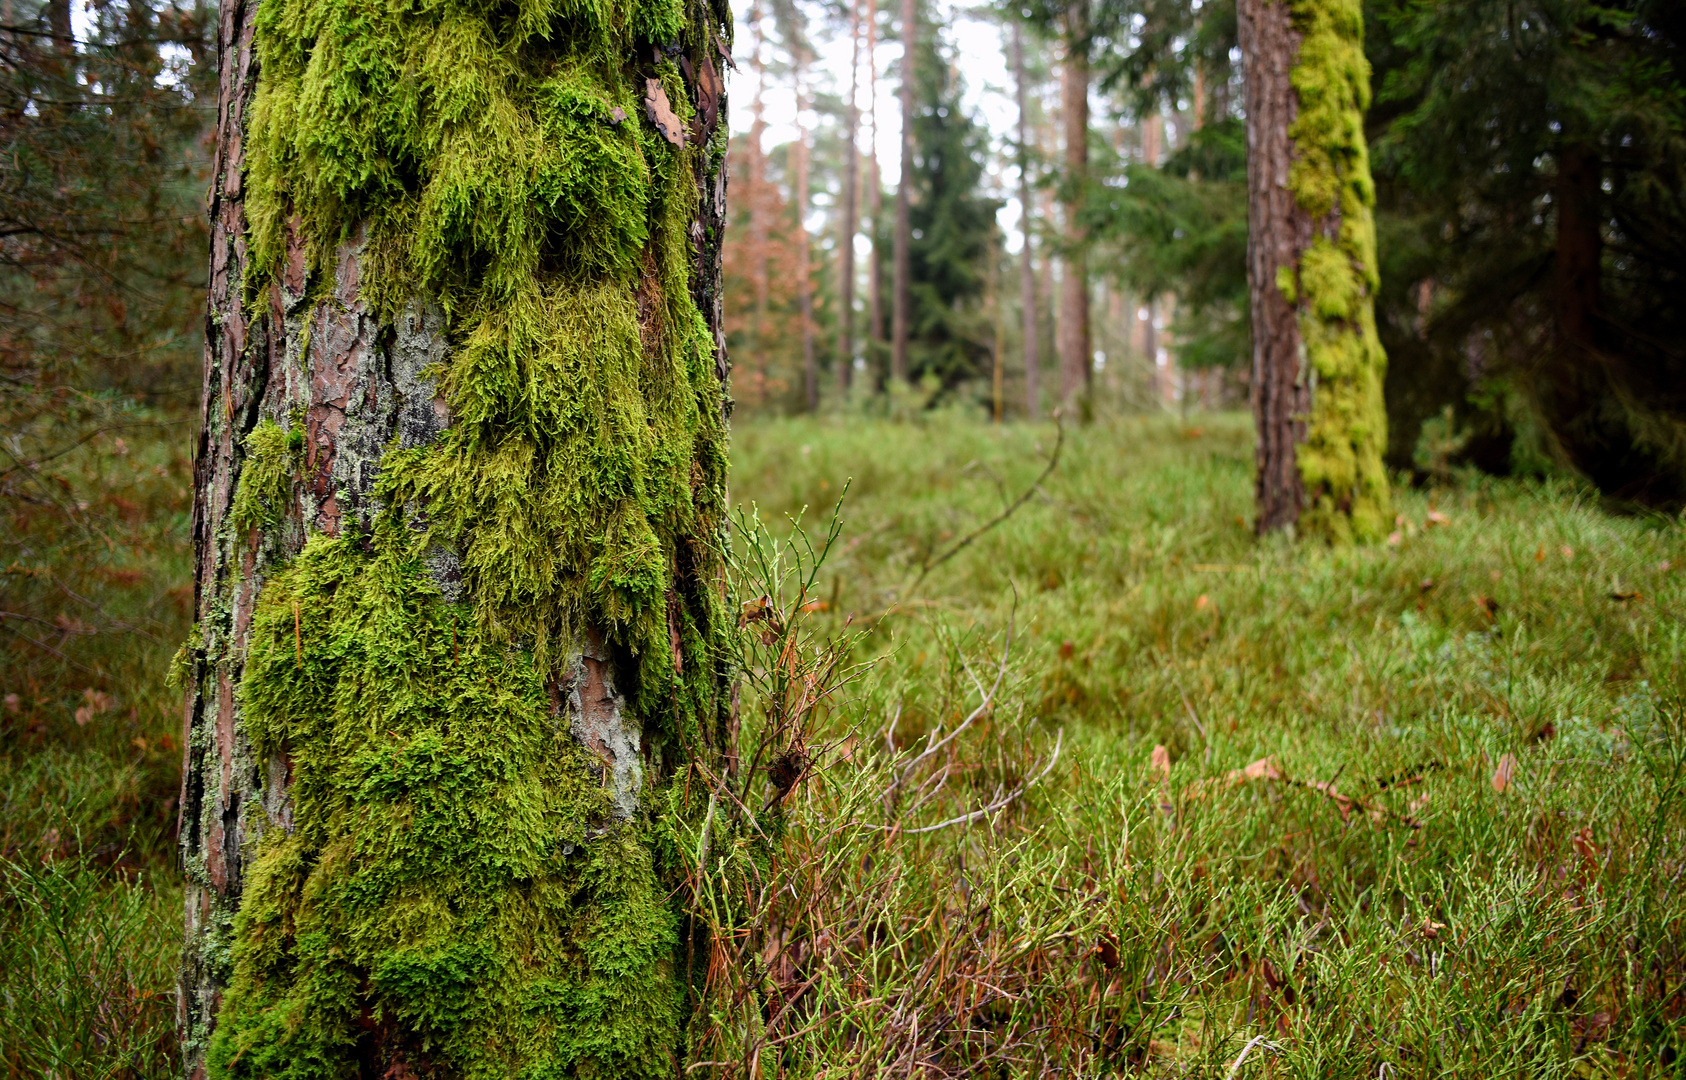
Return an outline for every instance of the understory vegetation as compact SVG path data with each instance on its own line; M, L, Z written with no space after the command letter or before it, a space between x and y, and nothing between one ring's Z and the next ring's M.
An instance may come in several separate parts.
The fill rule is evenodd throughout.
M745 661L741 778L679 843L691 872L685 912L735 928L715 938L707 996L687 1004L690 1075L1109 1075L1186 1076L1675 1075L1685 1048L1686 721L1681 718L1685 534L1675 519L1612 515L1582 486L1451 473L1438 486L1396 490L1394 535L1366 548L1256 541L1251 532L1251 425L1235 414L1115 419L1060 433L1053 425L993 427L941 412L902 424L847 415L737 425L731 498L740 511L737 593ZM0 537L6 611L62 611L43 626L8 620L0 648L0 1055L8 1077L171 1076L180 894L172 840L179 769L179 699L163 677L187 625L190 549L181 440L135 428L127 445L102 435L53 463L55 488L88 526L82 533L13 516ZM732 812L756 823L734 835L709 823ZM765 847L747 862L717 837Z

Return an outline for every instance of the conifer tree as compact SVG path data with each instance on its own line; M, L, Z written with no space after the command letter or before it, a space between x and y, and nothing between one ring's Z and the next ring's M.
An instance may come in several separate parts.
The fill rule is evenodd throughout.
M694 769L725 770L732 733L721 542L726 462L718 251L725 190L722 61L732 32L719 7L676 1L352 8L313 0L224 1L203 426L196 467L197 629L177 665L188 686L181 846L188 879L183 1041L189 1073L220 1077L491 1075L645 1077L677 1075L686 995L706 961L675 905L674 823L701 811Z
M982 193L987 145L985 132L964 107L960 76L946 54L943 40L929 26L921 28L906 190L910 200L908 227L908 365L904 377L918 382L931 375L946 387L986 374L991 357L992 326L982 304L987 284L987 265L996 242L995 215L999 204Z
M1358 0L1239 0L1239 32L1245 68L1249 209L1248 273L1253 329L1253 399L1257 430L1256 527L1262 533L1288 527L1337 540L1376 538L1386 532L1390 500L1382 454L1386 444L1386 418L1382 395L1385 358L1376 330L1373 299L1379 283L1373 215L1374 192L1363 128L1363 113L1369 101L1370 68L1363 51L1363 14Z

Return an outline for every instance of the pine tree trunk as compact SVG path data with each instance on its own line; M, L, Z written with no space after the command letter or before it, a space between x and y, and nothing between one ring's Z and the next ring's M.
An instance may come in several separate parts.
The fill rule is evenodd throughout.
M910 199L913 180L913 97L915 68L917 21L916 0L902 0L902 35L903 47L900 94L902 115L900 180L896 196L893 260L891 378L893 382L906 382L909 375L908 359L910 307L911 238Z
M871 222L872 253L869 266L868 329L868 358L877 379L882 379L882 357L881 346L884 340L881 228L882 210L882 178L876 153L878 136L876 43L877 19L876 0L866 0L867 53L869 66L868 93L869 122L872 135L868 160L869 192L868 211Z
M731 28L697 14L669 25L529 28L525 37L457 9L344 22L299 0L254 2L223 0L218 31L220 67L202 428L195 462L196 631L179 658L186 689L180 849L188 880L180 1023L188 1074L216 1077L498 1075L677 1076L686 990L698 979L668 898L678 881L654 821L700 812L683 775L730 756L729 642L719 535L724 525L725 433L719 245L724 219L721 56ZM605 42L547 96L531 84L574 44ZM432 106L447 79L476 85L447 122ZM354 76L309 62L319 48L366 57ZM293 110L307 68L329 82L319 106ZM441 51L416 68L400 68L424 40ZM657 60L642 34L680 49ZM324 169L311 147L335 147Z
M1368 104L1369 67L1362 54L1362 23L1334 0L1242 0L1238 10L1239 36L1246 67L1249 215L1248 271L1253 337L1252 397L1257 430L1256 527L1260 533L1292 527L1333 540L1377 538L1386 531L1390 500L1381 455L1387 439L1381 389L1385 358L1375 332L1373 298L1377 283L1372 209L1374 196L1362 131L1363 110Z
M764 117L764 94L766 75L764 52L764 17L758 4L751 8L749 15L754 31L753 43L756 80L751 110L753 119L749 136L749 174L746 194L749 202L750 246L752 257L752 280L755 303L752 326L755 368L754 382L757 405L764 407L767 402L769 378L769 345L766 329L770 289L769 256L770 233L768 208L769 194L766 173L767 159L763 147L766 125Z
M847 401L850 390L854 358L855 237L858 231L859 185L859 138L858 77L860 58L861 0L851 2L851 69L849 99L846 110L846 132L839 235L838 386L843 399Z
M1065 9L1065 56L1062 68L1062 116L1065 138L1066 188L1064 210L1066 228L1060 326L1061 400L1067 407L1086 400L1091 388L1093 369L1090 335L1087 238L1083 220L1087 162L1089 66L1087 53L1088 0L1076 0Z
M809 196L810 170L808 134L801 117L805 104L806 50L798 46L795 59L795 72L797 115L796 119L797 137L792 148L794 179L794 200L797 291L803 366L805 408L810 413L818 412L819 403L819 377L813 314L813 288L810 243L806 225Z
M1019 195L1023 244L1020 260L1020 282L1025 380L1026 417L1033 421L1040 417L1040 368L1037 287L1033 257L1033 205L1031 193L1026 67L1024 57L1022 25L1015 19L1013 27L1012 50L1018 118L1018 162L1020 174Z

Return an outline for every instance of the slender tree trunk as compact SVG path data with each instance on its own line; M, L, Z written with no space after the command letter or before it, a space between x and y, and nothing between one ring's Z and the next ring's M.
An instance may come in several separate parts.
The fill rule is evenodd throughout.
M1297 98L1290 79L1300 42L1287 3L1239 0L1239 31L1245 66L1244 99L1247 118L1249 215L1248 273L1253 349L1251 395L1256 427L1256 529L1260 533L1296 526L1306 497L1296 461L1296 448L1304 439L1311 406L1311 383L1301 368L1301 337L1294 306L1278 285L1279 271L1291 272L1310 237L1310 219L1296 207L1289 182L1293 154L1289 130L1297 115Z
M746 195L749 202L750 241L752 256L752 279L755 303L752 326L755 367L754 382L757 406L766 406L769 380L769 351L766 328L770 289L769 259L768 255L770 236L766 171L767 158L763 148L765 128L764 109L764 91L766 78L764 16L758 4L751 7L748 17L753 28L754 68L757 76L752 101L752 122L749 138L749 175Z
M851 69L849 98L846 111L846 138L842 184L839 256L838 367L839 390L846 402L850 389L854 359L855 236L858 232L859 186L860 161L859 156L860 113L858 102L861 31L861 0L851 0Z
M1376 335L1372 300L1377 287L1372 188L1362 130L1369 75L1359 34L1335 9L1336 0L1240 0L1239 36L1246 67L1249 215L1248 274L1254 347L1252 393L1257 431L1257 528L1260 533L1294 527L1335 540L1380 537L1388 527L1389 494L1381 454L1387 434L1380 388L1386 360Z
M900 92L902 118L900 180L896 197L896 212L893 252L894 265L891 368L891 381L905 382L909 376L908 362L911 258L910 253L910 200L913 181L913 109L917 24L916 0L902 0L902 29L903 51Z
M797 289L804 376L804 404L809 413L817 412L819 404L819 376L813 314L813 290L810 242L806 226L806 216L809 205L809 158L808 133L802 116L806 103L806 49L798 45L795 56L796 114L797 137L792 147L794 179L794 199Z
M1026 418L1033 421L1040 417L1040 368L1037 290L1033 258L1034 214L1030 174L1029 129L1027 98L1027 79L1023 45L1022 23L1015 19L1013 23L1012 54L1018 115L1018 162L1020 174L1019 195L1023 241L1020 263L1020 282L1025 380Z
M878 374L875 378L882 378L882 354L880 350L885 338L884 329L881 234L882 214L882 178L876 151L878 134L876 43L877 20L876 0L865 0L867 44L869 68L868 90L871 137L868 166L869 185L869 213L872 224L872 253L869 268L868 334L873 347L870 360Z
M1602 250L1599 207L1601 160L1595 149L1579 142L1562 148L1558 154L1558 171L1554 190L1557 218L1553 273L1553 294L1559 335L1565 344L1582 349L1592 346L1594 317L1600 305Z
M411 72L398 66L427 44L498 39L513 53L508 72L548 72L571 42L599 41L559 15L550 37L522 37L479 14L433 9L385 24L342 22L304 0L254 2L223 0L217 34L221 78L210 202L209 312L193 518L197 628L179 658L186 685L180 843L187 880L180 1022L186 1074L195 1077L509 1075L677 1076L692 940L669 910L677 878L655 815L700 816L703 804L683 782L693 761L723 769L732 738L721 540L725 509L724 347L719 292L726 172L713 135L726 110L718 64L730 28L698 14L678 27L679 55L654 63L628 39L594 91L603 103L592 117L545 105L519 75L472 73L485 94L450 117L406 114L364 78L414 77L419 100L435 98L481 54ZM530 159L572 123L607 153L564 160L585 172L564 201L507 181L562 162ZM401 193L368 181L380 150L358 142L363 123L383 122L416 163ZM521 224L496 248L446 219L456 198ZM265 107L297 96L307 68L351 120ZM371 66L352 75L310 64L318 41L355 42ZM298 144L327 135L345 154L336 180L299 165ZM576 200L592 208L588 228L552 209ZM554 267L539 257L537 237L557 243ZM636 208L613 194L643 184Z
M1000 270L1001 254L991 241L987 256L989 260L986 279L987 305L990 314L992 330L992 419L998 425L1004 421L1004 306L1001 294Z
M1057 356L1063 313L1058 310L1058 291L1059 281L1056 272L1056 256L1052 250L1044 248L1041 253L1038 285L1039 297L1039 310L1048 314L1048 324L1039 335L1039 348L1047 344L1049 356ZM1044 222L1055 222L1057 218L1057 204L1053 193L1044 189L1040 197L1041 217Z
M1084 188L1087 182L1088 90L1088 0L1076 0L1065 9L1065 51L1062 69L1062 116L1065 138L1066 192L1064 200L1065 227L1064 278L1062 285L1060 331L1061 401L1069 407L1088 395L1092 382L1093 368L1090 336L1087 237L1082 218L1084 211Z

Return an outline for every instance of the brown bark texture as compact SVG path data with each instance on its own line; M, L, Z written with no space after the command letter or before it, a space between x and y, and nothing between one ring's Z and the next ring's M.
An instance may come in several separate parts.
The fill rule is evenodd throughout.
M1020 172L1019 193L1023 245L1019 262L1022 320L1025 404L1027 418L1033 420L1040 417L1040 369L1037 285L1034 265L1033 232L1033 205L1030 176L1029 129L1027 101L1027 79L1024 55L1022 26L1015 19L1013 28L1012 49L1018 122L1018 163Z
M846 400L850 389L854 357L855 239L858 227L860 158L858 145L860 122L858 103L862 0L851 2L851 70L849 98L846 111L845 157L842 182L839 257L839 288L837 373L839 390Z
M1088 159L1088 94L1090 77L1088 51L1088 0L1076 0L1066 10L1064 31L1066 51L1062 68L1062 117L1065 140L1066 187L1064 197L1065 234L1064 271L1061 299L1060 340L1061 402L1068 406L1085 399L1091 388L1093 369L1090 329L1087 232L1082 220Z
M260 277L248 257L244 146L259 74L253 46L259 0L222 0L217 23L219 86L209 210L210 250L201 419L194 464L195 638L186 645L179 845L186 873L184 946L178 989L178 1020L186 1076L204 1077L207 1047L229 977L227 948L252 856L266 830L293 828L290 760L257 757L243 723L239 690L256 600L268 573L298 555L313 532L332 537L368 525L376 509L372 497L384 450L425 446L453 423L429 372L450 358L446 315L437 303L417 295L393 317L378 316L369 292L368 242L362 231L339 244L326 274L310 268L297 217L288 227L286 261L261 295L246 297L247 282ZM237 528L232 515L237 489L253 455L245 440L263 420L293 416L303 420L303 472L278 522ZM717 154L698 154L691 293L716 340L716 376L726 379L719 249L725 221L726 169ZM640 768L615 731L619 699L598 646L588 642L575 658L594 706L579 710L575 734L599 750L616 779ZM358 1051L364 1076L414 1076L400 1047L383 1045L378 1031ZM461 564L453 553L436 549L427 568L447 602L464 589ZM691 134L705 144L726 103L716 81L709 89L708 118ZM693 65L714 80L713 57Z
M795 70L797 109L797 139L793 147L795 236L797 245L797 288L804 377L804 402L808 413L817 412L819 405L819 379L813 313L813 290L810 243L806 225L806 213L809 205L810 169L808 133L803 123L801 113L805 103L806 52L800 47L797 51Z
M1244 90L1247 117L1249 230L1247 264L1253 342L1251 394L1257 432L1256 463L1257 530L1260 534L1295 525L1306 500L1296 458L1296 446L1305 440L1312 394L1295 310L1278 286L1279 270L1293 271L1312 236L1311 218L1297 205L1289 186L1292 152L1289 130L1297 113L1297 99L1290 77L1300 44L1285 0L1238 0L1239 39L1246 66Z
M877 31L877 0L866 0L866 49L868 61L868 112L871 135L868 164L869 188L868 213L871 223L872 254L869 263L867 330L869 345L867 352L870 369L878 373L880 363L878 346L884 340L882 262L881 254L882 177L876 153L879 132L876 94L878 71L876 61Z

